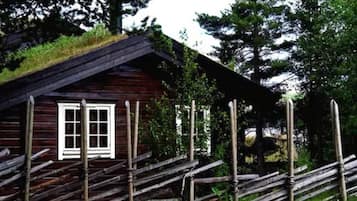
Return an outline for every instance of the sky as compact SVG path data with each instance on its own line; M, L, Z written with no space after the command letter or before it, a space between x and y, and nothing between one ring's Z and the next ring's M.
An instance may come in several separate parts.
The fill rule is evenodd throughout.
M212 36L207 35L204 29L200 28L199 24L195 20L197 17L196 13L205 13L218 16L234 2L234 0L159 0L151 0L149 3L147 8L142 9L133 17L126 17L123 22L125 27L128 28L134 25L139 26L141 20L148 16L152 19L157 18L156 22L162 26L162 29L165 34L181 42L183 42L180 36L180 32L185 30L188 37L187 45L203 54L207 55L214 50L212 46L219 46L219 41L214 39ZM298 87L295 76L293 80L285 80L292 75L288 74L284 74L273 78L268 81L266 85L272 85L275 83L279 83L283 81L288 84L287 89L293 91ZM278 58L287 56L282 54L275 56ZM218 61L218 59L210 56L211 59Z
M197 17L196 13L206 13L212 15L219 15L224 9L228 9L230 4L234 2L234 0L159 0L151 0L148 5L148 7L140 10L136 16L132 17L128 17L124 19L124 27L129 27L133 25L140 25L140 21L147 16L153 18L157 18L157 23L161 25L164 33L169 36L181 42L180 31L186 30L188 38L187 45L199 51L200 53L207 54L213 51L212 45L218 45L218 41L207 35L195 20Z

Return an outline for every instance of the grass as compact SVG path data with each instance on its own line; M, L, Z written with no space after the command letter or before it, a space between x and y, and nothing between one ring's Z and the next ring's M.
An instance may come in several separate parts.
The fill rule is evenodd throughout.
M12 80L43 69L66 60L72 57L84 54L92 50L126 38L126 35L112 35L103 25L99 25L87 32L86 32L80 36L62 36L53 42L42 44L31 48L20 50L7 56L7 60L10 61L19 60L20 62L18 67L13 70L9 70L12 68L4 68L0 73L0 84L8 82Z

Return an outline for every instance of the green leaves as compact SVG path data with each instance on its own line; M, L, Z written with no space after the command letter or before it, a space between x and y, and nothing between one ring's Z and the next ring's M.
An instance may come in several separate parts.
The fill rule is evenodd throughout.
M289 21L290 9L283 1L272 0L266 1L254 1L248 0L246 1L236 1L231 5L230 9L223 12L221 17L204 14L198 14L198 21L201 27L205 29L212 36L220 40L220 46L215 48L214 55L218 56L222 63L229 64L234 59L237 64L236 68L238 72L247 73L253 72L254 81L259 83L263 79L267 79L273 76L279 75L282 71L277 71L275 67L271 66L272 55L279 53L280 50L287 53L292 50L292 45L287 43L277 45L276 40L280 38L285 34L289 33L293 30L291 22ZM268 68L275 68L271 70L265 70Z

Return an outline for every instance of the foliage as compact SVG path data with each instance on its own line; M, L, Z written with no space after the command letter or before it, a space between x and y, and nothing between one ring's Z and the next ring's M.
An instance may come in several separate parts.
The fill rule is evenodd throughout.
M198 14L198 21L203 28L211 35L215 38L220 40L220 46L215 48L214 55L218 56L223 63L227 64L233 61L237 64L237 71L243 74L250 74L252 80L258 83L287 70L288 64L287 60L272 59L272 55L282 51L289 51L293 44L287 40L280 44L276 42L282 36L292 31L289 21L289 17L291 13L289 6L285 5L283 1L270 0L268 1L235 1L228 10L223 11L220 17L203 14Z
M153 100L151 104L146 106L146 110L152 115L140 133L142 134L143 142L149 144L155 158L158 159L162 159L169 158L176 155L177 151L177 147L176 142L177 141L175 133L176 133L175 122L175 111L170 100L168 99L167 95L162 95L159 99Z
M315 166L315 162L314 161L311 157L311 155L309 151L304 147L303 147L298 150L298 157L296 162L295 160L295 166L297 167L301 167L305 165L308 167L307 171L311 171Z
M150 0L75 0L77 1L69 0L50 0L44 1L36 0L32 1L10 0L0 2L0 30L6 33L11 33L23 30L32 26L38 26L42 21L46 21L48 19L51 21L60 19L78 27L81 25L88 27L92 27L96 24L102 23L109 27L116 23L117 17L129 15L135 15L140 8L145 8Z
M71 57L80 55L88 52L93 49L101 47L111 43L122 39L127 37L124 35L112 35L103 25L99 25L94 28L78 37L72 36L62 36L53 42L47 43L30 48L20 50L14 53L8 55L7 60L14 61L19 61L16 63L16 67L11 66L3 69L0 74L0 83L8 82L8 81L45 68L65 60Z
M308 131L309 149L311 153L316 153L311 157L316 158L322 163L330 159L333 154L330 154L332 150L331 136L329 101L333 98L339 103L340 107L342 134L349 135L357 133L357 123L356 119L357 113L355 101L356 99L356 66L357 62L356 58L356 31L357 5L356 1L350 0L333 0L331 1L304 1L298 9L297 18L301 26L300 35L298 42L298 50L295 56L296 60L295 71L303 81L303 89L306 97L302 102L302 108L303 115ZM319 142L323 142L328 146L319 146Z

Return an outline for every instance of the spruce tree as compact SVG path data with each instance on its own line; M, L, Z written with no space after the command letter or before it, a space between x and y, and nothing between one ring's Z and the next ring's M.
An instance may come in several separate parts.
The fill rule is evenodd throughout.
M221 12L221 16L213 16L206 14L198 14L198 21L201 27L205 29L207 33L220 41L220 46L216 47L213 55L217 56L223 64L228 64L233 61L236 65L236 71L250 77L251 80L259 84L274 76L279 75L288 70L289 64L287 60L274 59L274 55L283 51L289 53L294 43L286 40L279 43L278 39L282 40L282 37L294 31L290 22L291 10L289 6L285 5L283 1L273 0L262 1L260 0L237 0L226 10ZM263 140L262 128L264 123L260 112L261 108L255 108L257 121L256 125L258 152L258 165L261 172L264 170L264 154L262 142Z

